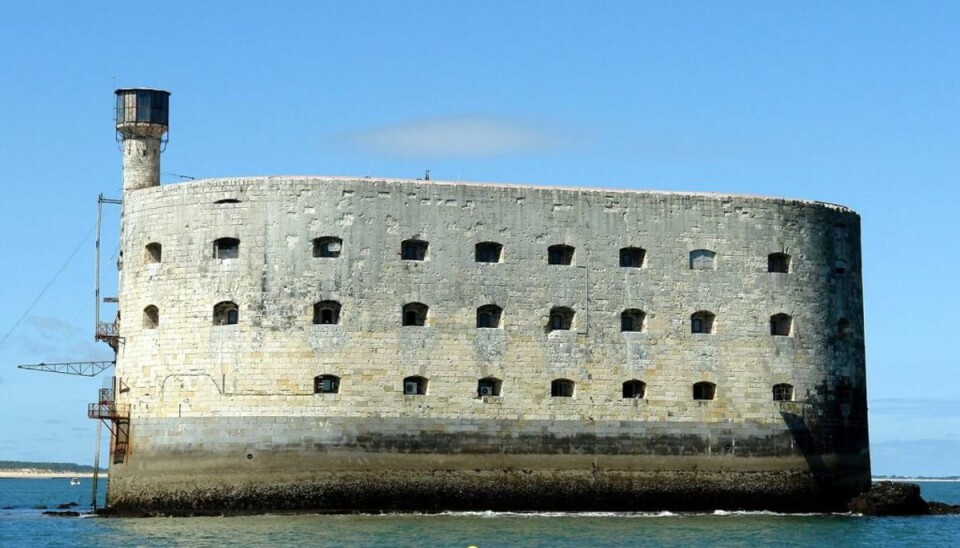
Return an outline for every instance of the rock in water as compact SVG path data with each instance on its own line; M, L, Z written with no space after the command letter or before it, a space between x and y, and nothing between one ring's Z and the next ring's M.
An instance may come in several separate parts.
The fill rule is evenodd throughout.
M920 488L917 484L882 481L873 484L870 490L851 500L848 507L851 512L869 516L893 516L926 515L930 514L929 506L920 495Z
M46 511L41 513L43 515L53 517L79 517L81 513L74 511Z
M930 514L935 515L955 515L960 514L960 505L954 505L933 501L929 501L928 503L930 510Z

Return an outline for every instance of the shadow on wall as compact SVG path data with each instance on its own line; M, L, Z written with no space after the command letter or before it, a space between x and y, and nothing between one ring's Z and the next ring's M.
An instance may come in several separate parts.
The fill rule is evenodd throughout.
M816 403L807 401L821 410L814 419L809 419L800 411L781 405L780 413L793 439L795 448L802 454L818 488L837 497L850 498L870 487L870 472L867 423L865 416L865 390L853 390L848 384L841 383L836 397L829 399L830 403L821 407ZM826 455L843 459L839 465L830 464L824 459Z
M830 483L829 473L816 440L804 417L798 414L781 409L780 413L793 438L796 447L804 457L818 487L823 488L829 487Z

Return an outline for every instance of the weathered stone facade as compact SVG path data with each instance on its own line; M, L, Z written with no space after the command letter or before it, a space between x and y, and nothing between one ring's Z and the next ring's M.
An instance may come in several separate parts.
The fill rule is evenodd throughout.
M116 511L255 511L273 509L331 510L755 508L834 509L869 485L859 217L847 208L815 202L740 196L323 177L268 177L206 180L128 190L124 197L118 399L131 405L129 444L110 472L109 503ZM323 300L340 303L338 324L315 324L313 305ZM402 325L401 311L408 302L428 305L425 326ZM477 308L493 303L502 309L499 328L477 328ZM342 240L338 257L314 257L313 241L326 236ZM225 301L238 305L237 324L215 326L214 307ZM429 242L424 260L403 260L400 242L413 239ZM559 243L574 247L571 265L548 264L548 248ZM570 330L551 330L551 308L568 307L574 313ZM498 262L477 262L475 245L494 241L502 246ZM338 393L314 393L314 377L327 374L339 377ZM214 242L224 237L239 240L236 258L218 258ZM404 395L403 379L414 375L427 379L426 395ZM692 316L700 310L713 314L711 333L692 333ZM643 248L642 266L621 266L621 248ZM691 251L714 251L712 268L692 269ZM573 397L551 397L551 380L573 380ZM621 312L641 310L639 331L622 331ZM479 379L499 379L500 396L478 396ZM715 384L713 399L693 399L694 383ZM624 397L623 382L643 381L643 397ZM791 385L786 401L774 401L773 386Z

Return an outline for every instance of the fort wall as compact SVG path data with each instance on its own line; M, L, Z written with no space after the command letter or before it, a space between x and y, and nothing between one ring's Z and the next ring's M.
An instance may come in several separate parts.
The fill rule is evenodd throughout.
M124 196L120 298L122 343L117 360L118 400L131 406L129 444L110 472L110 503L117 509L342 509L539 508L617 509L773 506L785 509L834 506L869 485L859 219L847 208L822 203L742 196L318 177L273 177L206 180L134 190ZM337 323L314 324L314 303L339 302ZM477 328L477 310L486 304L502 308L498 328ZM337 257L314 257L313 241L326 236L343 241ZM403 325L403 307L410 302L429 306L423 326ZM429 241L424 260L403 260L401 241ZM236 324L216 325L214 307L224 301L237 304ZM498 262L477 262L475 245L485 241L502 245ZM561 244L573 247L571 264L548 264L548 247ZM235 258L218 258L214 242L224 237L239 240ZM714 251L712 269L691 269L691 251ZM620 249L643 248L642 266L620 266ZM337 393L315 393L315 378L324 374L339 378ZM694 333L691 316L702 310L713 314L709 333ZM551 329L556 306L573 311L570 329ZM404 394L405 377L427 379L425 395ZM497 378L499 396L479 396L478 380ZM572 380L572 397L552 396L551 381ZM624 332L623 311L642 310L642 324ZM702 381L716 386L712 398L694 399L693 385ZM770 254L787 256L788 272L770 272ZM642 397L624 397L624 382L642 381ZM786 332L774 335L771 317L788 317ZM774 401L774 385L790 385L789 397ZM162 245L159 258L147 245Z

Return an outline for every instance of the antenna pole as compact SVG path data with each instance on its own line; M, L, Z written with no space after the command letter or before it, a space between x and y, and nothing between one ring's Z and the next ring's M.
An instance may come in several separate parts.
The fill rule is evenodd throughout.
M95 340L99 329L100 323L100 271L101 231L103 195L103 193L98 194L98 207L96 228L95 279L95 323L94 328Z

